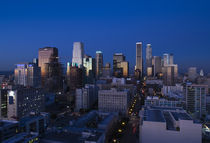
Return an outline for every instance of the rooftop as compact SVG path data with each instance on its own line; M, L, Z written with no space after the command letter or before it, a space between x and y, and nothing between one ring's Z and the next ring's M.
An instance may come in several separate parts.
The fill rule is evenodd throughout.
M42 140L41 138L41 142L46 143L54 142L65 143L69 143L70 140L71 142L72 143L78 143L82 142L80 141L80 137L79 133L77 136L77 134L65 133L61 132L63 133L49 133L46 135L45 136Z
M54 133L49 133L42 139L41 140L42 143L56 142L63 143L70 143L68 142L75 143L84 143L86 141L95 141L97 142L99 138L104 134L100 132L81 132L77 134L68 132L56 132L58 133L52 132Z
M91 111L91 112L83 116L77 120L74 124L75 127L84 127L86 123L93 119L93 118L97 116L97 112L95 111Z
M106 125L112 121L115 116L115 114L111 114L111 113L103 119L99 124L102 125Z
M3 143L16 143L21 141L22 142L29 142L30 139L34 139L34 138L38 137L38 134L34 133L32 134L28 134L24 132L22 133L16 134L16 135L12 137L7 140L3 141ZM38 141L38 138L37 139Z
M146 110L144 114L144 120L146 121L161 122L165 122L165 120L163 114L161 110Z
M8 126L14 124L18 124L18 121L4 120L0 120L0 129Z
M187 113L183 113L171 112L171 113L176 121L181 120L192 120L192 119Z
M42 113L39 115L30 115L23 118L18 122L20 122L20 126L25 126L23 125L27 122L33 122L37 120L37 119L41 119L45 118L46 115L47 117L47 113Z
M144 114L139 115L144 118L143 119L144 121L155 122L162 122L166 124L167 131L168 130L177 130L177 125L176 127L175 121L186 120L193 121L191 117L186 112L186 111L181 108L177 108L153 107L146 107L143 111Z
M184 112L183 108L179 107L162 107L152 106L151 109L164 110L176 111L180 111Z

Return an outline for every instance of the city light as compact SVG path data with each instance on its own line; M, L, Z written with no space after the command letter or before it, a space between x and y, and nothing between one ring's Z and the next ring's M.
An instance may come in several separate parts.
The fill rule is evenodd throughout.
M118 129L118 132L121 133L122 131L122 129Z

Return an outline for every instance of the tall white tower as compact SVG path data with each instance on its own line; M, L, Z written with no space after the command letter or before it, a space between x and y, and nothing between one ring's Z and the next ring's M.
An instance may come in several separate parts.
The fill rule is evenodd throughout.
M72 65L75 66L82 67L83 65L84 51L83 43L81 42L74 42L73 47L73 52L72 61Z
M152 67L152 51L151 44L147 44L146 51L146 64L147 68L150 67Z

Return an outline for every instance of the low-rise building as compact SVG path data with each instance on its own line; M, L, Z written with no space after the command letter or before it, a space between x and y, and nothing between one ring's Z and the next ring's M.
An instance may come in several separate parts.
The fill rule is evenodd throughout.
M127 113L127 111L129 104L130 99L129 92L128 90L118 90L115 88L110 89L112 90L99 90L98 95L98 107L99 111L106 112L117 112L125 114Z
M179 84L175 84L175 86L163 86L162 90L162 94L166 96L180 95L181 93L183 96L183 85Z
M64 127L61 129L49 130L41 140L42 143L53 143L51 142L67 143L71 142L72 143L76 143L80 142L85 143L103 143L107 142L106 140L106 136L109 136L112 132L111 128L112 130L113 124L117 122L118 117L116 113L107 113L99 112L94 110L76 120L72 121L71 122L68 126Z
M29 133L31 134L24 133L20 133L18 134L17 134L14 136L2 142L3 143L39 143L40 141L37 133Z
M3 143L38 143L39 141L39 137L44 134L48 125L49 121L49 114L47 113L42 113L38 115L31 115L23 118L19 121L4 120L0 120L0 142Z
M40 135L41 135L45 132L47 127L49 123L49 114L47 113L42 113L38 115L32 115L22 118L19 122L19 124L21 132L31 133L32 132L36 133Z
M16 135L19 131L19 126L18 121L1 120L0 120L0 142L2 142Z
M145 106L151 106L166 107L181 107L183 106L183 102L179 100L168 100L163 98L155 97L148 96L145 101Z
M75 107L76 105L76 111L79 111L81 109L86 109L86 110L91 108L93 105L93 104L97 102L98 93L98 89L95 85L87 84L86 84L84 88L76 89L76 102Z
M194 122L190 116L183 109L179 108L151 107L153 108L147 108L143 109L140 113L140 128L139 135L140 143L170 143L201 143L202 141L202 125Z
M45 136L45 137L41 139L41 143L70 143L68 142L75 143L105 143L105 138L104 133L98 132L93 132L89 131L85 130L87 131L82 131L79 133L62 132L58 133L54 132L51 132L46 135Z

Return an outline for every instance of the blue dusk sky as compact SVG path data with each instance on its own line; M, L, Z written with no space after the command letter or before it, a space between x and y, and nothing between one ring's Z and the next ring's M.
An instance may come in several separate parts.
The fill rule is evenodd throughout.
M73 45L73 41L80 41L84 42L85 53L95 57L95 51L100 50L104 53L104 62L112 62L112 54L121 52L125 54L126 58L130 63L132 70L135 64L135 43L139 41L143 41L144 53L145 56L145 48L147 43L152 43L153 55L157 56L161 56L165 53L174 53L175 63L178 64L181 71L186 71L187 67L194 66L204 69L204 72L210 72L210 0L119 0L54 0L0 0L0 71L5 70L13 70L16 63L23 62L30 62L34 57L38 57L38 49L47 46L56 46L59 50L59 56L64 65L67 61L71 61Z

